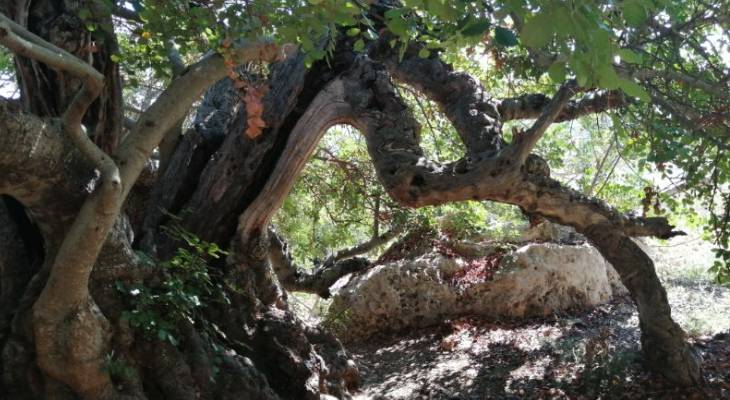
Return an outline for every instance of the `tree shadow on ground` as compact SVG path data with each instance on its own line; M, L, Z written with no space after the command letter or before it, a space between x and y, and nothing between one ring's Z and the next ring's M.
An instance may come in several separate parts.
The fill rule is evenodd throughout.
M359 362L363 375L362 399L558 399L711 399L730 398L730 339L725 335L695 341L704 358L706 384L703 388L678 389L671 387L662 379L647 372L640 354L638 322L633 305L625 299L585 312L521 321L489 321L473 318L460 319L437 327L419 330L351 345L351 350Z

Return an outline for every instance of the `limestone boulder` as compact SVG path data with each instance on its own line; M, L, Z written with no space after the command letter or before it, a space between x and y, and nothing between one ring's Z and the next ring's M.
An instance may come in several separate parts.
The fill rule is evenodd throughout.
M436 324L450 318L469 315L516 318L547 315L557 312L589 308L609 301L613 296L627 293L611 265L603 259L596 249L588 245L563 245L551 243L533 243L499 255L487 250L476 253L488 255L482 257L468 258L444 254L434 250L412 259L404 259L379 265L360 275L345 277L332 289L336 292L324 320L346 341L368 337L378 332L393 331Z

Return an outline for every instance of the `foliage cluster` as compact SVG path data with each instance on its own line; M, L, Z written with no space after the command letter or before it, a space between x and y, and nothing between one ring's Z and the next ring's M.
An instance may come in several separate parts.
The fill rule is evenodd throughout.
M155 338L178 346L180 323L186 323L198 325L210 343L216 346L213 339L219 336L218 328L206 318L205 308L216 304L231 304L223 287L211 277L210 272L216 270L209 267L209 261L227 254L217 244L206 242L175 224L165 227L168 234L186 246L177 249L173 257L166 261L155 260L143 253L139 253L141 259L151 268L159 268L164 276L158 284L149 286L142 283L128 284L117 282L117 289L125 294L129 304L129 309L123 312L121 318L149 338Z
M346 36L356 52L367 52L371 42L387 37L392 47L402 50L409 44L418 43L421 57L440 57L479 78L492 97L514 96L532 91L550 94L566 79L574 79L585 89L619 89L629 96L629 104L618 112L553 128L540 144L538 151L548 159L556 176L577 188L606 200L625 211L641 210L640 199L651 193L649 212L671 212L694 224L702 224L717 246L716 276L730 281L730 157L726 157L730 136L728 78L730 67L730 10L726 0L626 0L620 1L506 0L479 2L460 0L261 0L244 2L223 0L138 0L126 1L100 0L78 13L96 40L101 40L114 29L120 49L112 58L121 65L132 98L172 79L171 53L190 63L210 51L225 54L239 42L270 37L280 44L295 43L306 55L308 64L331 57L337 37ZM484 230L487 215L502 215L514 220L518 213L510 208L473 202L413 212L396 208L379 187L356 140L344 135L324 144L286 206L279 223L293 240L305 244L294 252L300 258L319 258L335 247L365 239L391 224L415 221L432 223L449 215L459 227L474 234ZM424 125L423 142L430 156L440 161L458 158L461 145L448 124L423 97L405 86L402 90ZM99 21L119 7L135 17L114 19L114 27ZM0 72L13 68L6 54L0 52ZM318 221L332 220L326 230ZM352 162L355 167L346 167L340 161Z

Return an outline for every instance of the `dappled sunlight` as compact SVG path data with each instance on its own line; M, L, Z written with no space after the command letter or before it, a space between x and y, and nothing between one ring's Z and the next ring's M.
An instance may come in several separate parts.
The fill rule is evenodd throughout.
M685 393L671 388L661 379L647 372L643 367L638 345L639 333L635 308L626 300L620 300L583 313L561 315L522 321L491 321L465 318L427 329L409 331L398 336L379 337L350 345L363 373L364 387L357 399L492 399L585 398L616 398L639 399L651 394L657 398L685 398ZM723 374L715 367L730 349L719 336L714 342L705 342L700 349L712 371L706 378L716 384Z

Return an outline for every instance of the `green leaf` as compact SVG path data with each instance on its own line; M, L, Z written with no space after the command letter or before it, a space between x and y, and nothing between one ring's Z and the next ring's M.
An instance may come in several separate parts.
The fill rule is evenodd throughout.
M441 18L448 21L453 21L457 16L456 11L451 7L449 1L439 0L426 0L426 9L431 13L437 17Z
M647 91L641 86L637 83L633 81L621 78L619 78L618 85L626 94L635 97L639 98L641 100L646 102L650 101L650 97Z
M566 67L565 63L561 61L557 61L550 66L547 72L551 80L556 83L561 83L565 81L566 73L567 75Z
M405 11L405 9L401 8L396 8L388 10L384 14L384 16L388 19L395 19L399 18L404 15Z
M551 40L553 31L552 30L552 22L548 20L544 14L539 14L525 23L520 33L520 38L523 44L529 47L540 48L546 45Z
M556 33L559 37L566 37L570 35L573 31L573 24L570 17L570 12L565 6L560 6L552 10L550 15L551 15L553 21L553 25Z
M629 49L618 49L617 54L621 59L623 61L629 63L636 64L640 64L642 61L642 56L639 54Z
M615 70L612 65L608 64L603 64L596 69L596 73L598 78L599 85L604 88L611 90L616 89L620 87L620 82L621 78L617 74Z
M430 56L430 52L429 50L425 48L421 48L418 53L419 57L423 58L427 58Z
M518 43L517 38L514 32L508 29L503 27L497 26L495 29L495 41L500 45L507 47L515 46Z
M480 20L476 20L466 25L461 31L462 35L469 37L479 37L483 35L489 28L490 24L489 20L482 19Z
M81 8L78 12L78 17L82 19L82 20L86 20L90 18L92 16L91 12L88 8L84 7L85 8Z
M356 36L360 33L360 29L355 27L348 29L346 33L347 33L347 36L351 37Z
M625 0L623 7L623 13L624 17L628 24L634 27L640 26L648 17L646 9L643 0Z
M406 21L399 17L392 19L388 20L387 25L389 30L393 33L399 36L403 37L408 36L409 27Z
M360 52L364 49L365 45L364 41L361 39L359 39L354 43L353 48L356 52Z

